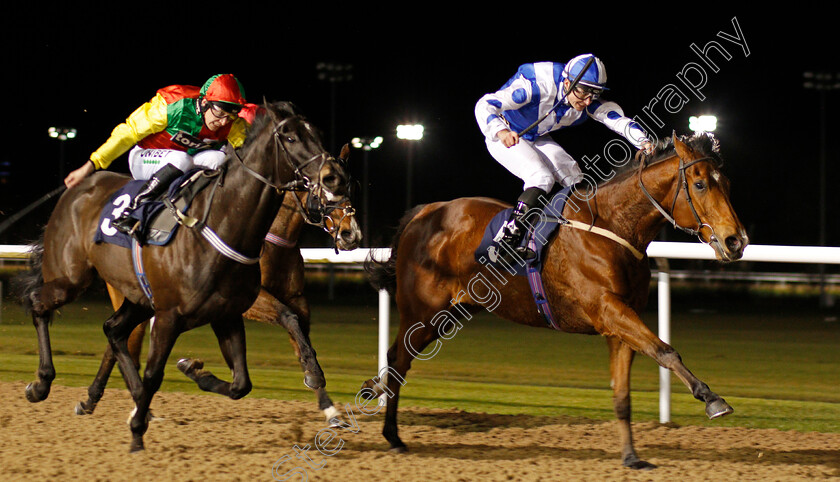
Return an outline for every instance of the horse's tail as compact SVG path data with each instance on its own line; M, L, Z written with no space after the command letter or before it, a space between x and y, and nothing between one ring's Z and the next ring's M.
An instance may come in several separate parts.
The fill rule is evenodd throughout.
M30 249L30 256L28 262L29 266L28 270L17 275L12 280L12 294L19 299L28 313L31 313L33 306L33 294L39 293L44 282L42 272L42 266L44 250L44 240L43 235L35 242L29 245Z
M370 284L377 290L386 289L392 296L396 291L396 269L397 251L400 238L404 230L409 223L425 205L419 205L412 208L405 213L400 220L397 230L392 240L390 256L388 260L384 261L375 260L372 256L367 259L364 264L364 268L368 275Z

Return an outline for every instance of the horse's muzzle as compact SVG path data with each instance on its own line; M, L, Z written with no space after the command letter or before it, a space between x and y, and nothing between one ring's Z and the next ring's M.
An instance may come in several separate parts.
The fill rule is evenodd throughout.
M749 243L748 237L742 233L730 235L724 238L723 243L718 239L716 239L711 243L721 261L728 262L736 261L742 258L746 247Z

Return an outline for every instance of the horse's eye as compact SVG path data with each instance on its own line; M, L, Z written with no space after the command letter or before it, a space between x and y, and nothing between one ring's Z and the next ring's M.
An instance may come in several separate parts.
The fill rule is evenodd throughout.
M286 140L288 141L286 142L292 143L296 142L296 138L289 136L287 136Z
M696 181L694 184L695 189L699 191L700 190L704 190L706 187L706 182L703 180L699 180L701 181Z

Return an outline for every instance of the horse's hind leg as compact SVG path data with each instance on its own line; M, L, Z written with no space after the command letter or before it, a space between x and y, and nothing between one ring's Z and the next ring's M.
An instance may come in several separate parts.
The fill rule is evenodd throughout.
M220 349L226 362L233 373L233 382L227 382L218 378L210 372L203 369L203 361L193 359L182 359L178 361L177 366L185 375L194 381L202 390L227 396L233 399L240 399L249 393L252 387L247 367L246 356L245 332L242 316L237 316L226 320L210 323L218 340Z
M51 346L49 332L49 327L52 312L50 311L40 315L33 314L33 320L38 337L39 355L39 365L37 373L37 380L28 384L25 389L25 397L30 402L39 402L45 400L49 395L51 384L55 377L55 370L52 358Z
M51 388L51 384L55 377L55 370L52 355L49 328L54 310L72 300L78 292L76 288L64 280L46 283L26 294L32 312L33 322L38 336L39 358L39 365L37 373L37 380L28 384L25 389L25 398L32 403L45 400L48 396Z
M619 423L619 430L622 460L624 466L636 469L650 469L656 466L639 459L634 449L631 426L630 374L631 367L635 352L628 346L615 337L607 337L610 353L611 384L614 392L614 410Z

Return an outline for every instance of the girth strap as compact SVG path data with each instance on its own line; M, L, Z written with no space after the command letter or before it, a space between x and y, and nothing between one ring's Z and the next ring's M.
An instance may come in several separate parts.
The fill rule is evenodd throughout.
M132 237L131 249L132 253L132 261L135 273L141 288L141 289L148 299L153 310L155 309L154 304L152 291L144 270L142 259L142 253L140 244L136 238Z
M554 318L547 299L541 276L539 267L529 264L527 271L527 276L538 312L543 315L547 324L556 330L560 330L559 326L556 322ZM529 248L536 251L537 249L532 236L529 242Z

